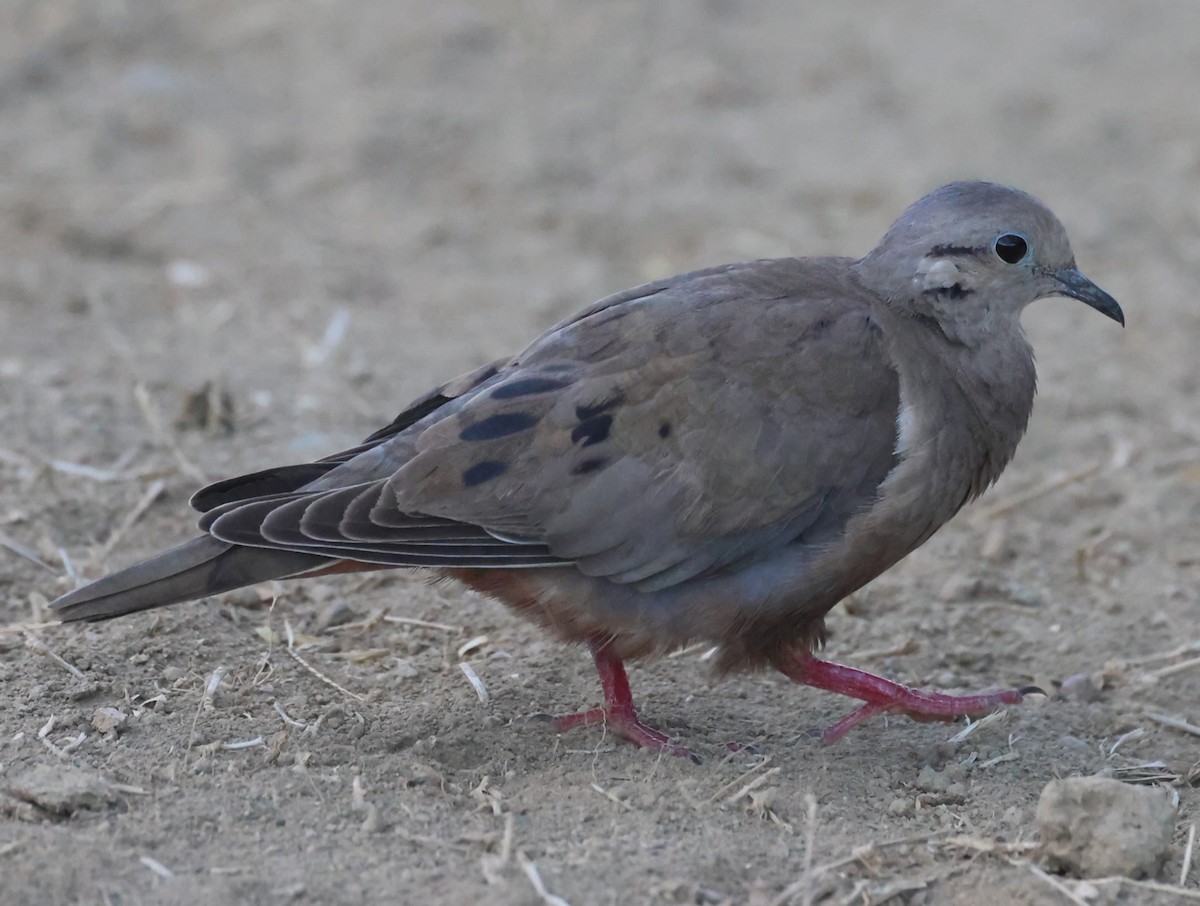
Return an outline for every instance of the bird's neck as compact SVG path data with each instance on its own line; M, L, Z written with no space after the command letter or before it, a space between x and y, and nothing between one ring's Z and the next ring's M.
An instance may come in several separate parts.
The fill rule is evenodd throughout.
M946 494L945 506L956 509L988 488L1006 467L1027 427L1037 383L1032 350L1015 314L1010 318L995 324L984 342L972 345L961 344L919 322L906 317L893 315L897 323L888 326L895 340L890 351L900 376L902 409L899 425L907 434L896 472L903 470L906 458L913 460L907 465L914 471L933 470Z
M1032 352L1018 325L988 349L972 349L955 344L916 321L891 313L882 313L883 328L891 343L890 355L900 377L901 408L897 415L896 464L880 488L878 503L851 520L840 544L831 549L813 571L809 587L822 589L813 606L821 612L919 547L966 503L991 484L1009 462L1028 422L1035 386ZM856 564L853 570L844 569L846 563Z

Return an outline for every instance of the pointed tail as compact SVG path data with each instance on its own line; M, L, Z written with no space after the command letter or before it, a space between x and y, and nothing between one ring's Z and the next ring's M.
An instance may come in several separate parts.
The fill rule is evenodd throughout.
M205 597L256 583L300 574L334 563L330 558L294 552L232 545L207 536L202 536L60 597L49 606L63 622L106 620L127 614Z

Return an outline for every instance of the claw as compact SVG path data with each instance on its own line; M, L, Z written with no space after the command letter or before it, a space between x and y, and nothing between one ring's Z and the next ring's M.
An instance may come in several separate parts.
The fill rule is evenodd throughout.
M858 724L878 715L888 713L903 714L919 722L952 721L960 717L984 715L1001 705L1019 704L1027 694L1045 694L1039 687L1027 686L1019 689L969 696L955 696L911 688L866 672L821 660L806 652L800 652L775 662L778 669L796 682L860 699L866 703L820 733L823 744L828 745L837 741Z
M676 757L685 757L699 765L702 760L685 747L671 742L668 736L642 722L638 717L622 661L604 643L592 643L590 647L600 678L605 700L604 706L554 717L553 726L556 733L586 726L604 725L608 731L639 746Z

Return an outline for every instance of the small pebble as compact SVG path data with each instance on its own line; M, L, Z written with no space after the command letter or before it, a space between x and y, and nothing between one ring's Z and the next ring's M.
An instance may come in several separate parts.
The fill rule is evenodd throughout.
M366 815L361 826L363 831L367 833L376 833L380 832L385 828L378 808L373 804L367 804L366 809Z
M946 776L929 765L925 765L921 770L918 776L917 783L918 788L927 792L940 793L945 792L950 784Z
M961 575L953 575L944 582L939 592L939 598L944 602L957 602L975 600L983 590L983 582L978 576Z

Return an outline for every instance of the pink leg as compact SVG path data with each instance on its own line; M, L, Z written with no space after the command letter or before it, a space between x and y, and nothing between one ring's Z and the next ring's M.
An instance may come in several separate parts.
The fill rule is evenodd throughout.
M688 757L699 764L699 759L687 749L671 742L666 735L641 722L635 709L627 676L621 659L614 654L606 643L592 642L589 646L600 677L605 702L604 706L555 717L553 723L556 732L563 732L582 726L605 725L609 731L632 742L636 745L679 757Z
M986 714L1001 705L1020 703L1026 694L1043 692L1037 686L972 696L956 696L914 689L866 672L818 659L809 652L797 651L775 660L776 668L796 682L859 699L867 703L822 731L822 742L827 745L836 742L856 725L879 714L890 713L904 714L919 722L952 721L959 717Z

